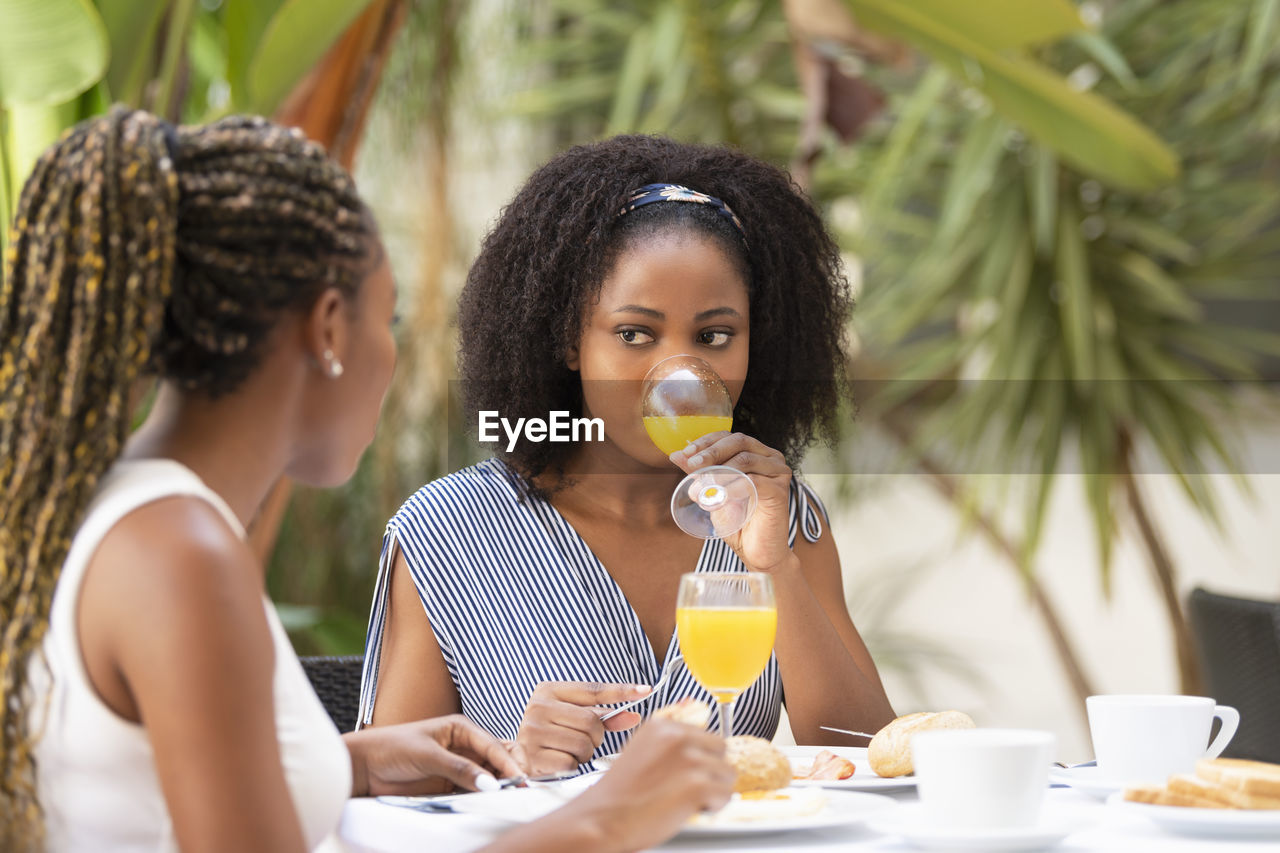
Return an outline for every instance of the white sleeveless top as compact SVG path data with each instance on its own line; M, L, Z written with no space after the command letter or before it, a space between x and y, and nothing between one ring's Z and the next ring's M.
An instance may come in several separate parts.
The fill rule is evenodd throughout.
M86 566L109 530L131 511L156 500L177 495L195 496L212 505L241 538L245 531L229 507L189 469L173 460L120 461L107 473L74 538L53 597L49 628L42 645L47 669L35 655L30 667L34 704L30 719L37 730L44 719L43 735L36 747L39 798L45 813L47 846L50 853L89 851L153 853L178 849L145 729L116 715L98 696L89 682L80 652L76 618L78 597ZM275 664L273 683L277 733L286 779L309 849L342 850L333 834L351 789L350 754L309 683L274 609L264 594L264 606L273 641Z

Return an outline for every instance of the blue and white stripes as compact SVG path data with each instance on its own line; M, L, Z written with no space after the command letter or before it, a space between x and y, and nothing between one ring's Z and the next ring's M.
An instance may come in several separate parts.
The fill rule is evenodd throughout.
M655 684L666 661L680 653L674 632L661 661L656 660L637 616L620 589L584 541L552 505L535 497L522 499L504 462L489 460L428 484L408 499L386 527L367 639L359 719L362 726L371 720L378 682L378 667L395 553L402 551L467 717L499 738L515 739L528 697L543 680ZM782 694L776 659L771 659L763 675L735 704L735 733L772 738L777 726ZM810 489L792 480L790 542L801 532L812 542L822 535L821 503ZM712 701L683 666L659 692L633 709L643 715L688 695ZM738 557L721 540L707 540L695 569L699 572L746 571ZM627 740L628 732L609 732L596 755L617 752Z

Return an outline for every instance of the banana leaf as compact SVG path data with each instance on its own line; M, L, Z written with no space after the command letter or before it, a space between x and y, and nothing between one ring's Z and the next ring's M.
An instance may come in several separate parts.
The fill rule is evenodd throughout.
M110 51L107 32L100 15L88 0L1 0L0 5L0 107L16 105L47 106L65 103L95 85L107 71Z
M273 17L286 0L225 0L223 18L228 42L227 72L231 93L231 102L234 109L247 111L252 106L249 84L250 65Z
M272 16L249 64L247 77L250 110L265 115L271 115L307 72L314 66L368 5L371 0L286 0Z
M110 60L105 79L114 100L137 106L141 104L144 86L149 77L149 64L154 60L154 47L158 28L168 4L167 0L96 0L109 39L110 49Z

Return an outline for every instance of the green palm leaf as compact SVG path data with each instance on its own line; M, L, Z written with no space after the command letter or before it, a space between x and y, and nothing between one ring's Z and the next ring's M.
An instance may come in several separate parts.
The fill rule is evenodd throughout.
M974 0L960 4L952 0L912 0L910 6L917 12L960 35L997 51L1050 42L1084 29L1084 24L1073 4L1064 0Z
M912 5L888 0L843 0L864 25L912 43L953 72L964 83L985 93L995 108L1043 144L1053 149L1063 160L1114 185L1137 189L1152 189L1168 182L1179 174L1178 157L1152 133L1120 109L1094 94L1073 90L1066 81L1035 61L1003 54L926 15Z

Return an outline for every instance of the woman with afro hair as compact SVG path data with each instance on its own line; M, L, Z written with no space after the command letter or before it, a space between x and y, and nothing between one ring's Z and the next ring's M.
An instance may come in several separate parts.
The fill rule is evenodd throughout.
M783 698L797 743L827 743L826 724L874 732L894 716L871 657L848 616L834 538L824 534L821 502L793 474L805 449L820 437L833 439L844 376L843 325L851 304L837 249L813 207L783 171L727 148L683 144L659 137L623 136L566 150L536 171L500 216L470 272L460 302L460 369L468 419L493 411L510 423L560 412L604 421L603 441L499 441L495 457L424 486L388 522L366 651L360 721L377 725L459 711L498 737L520 742L535 771L569 768L622 748L629 730L651 711L685 697L711 698L682 666L652 696L650 687L681 652L674 628L678 579L689 571L764 572L773 578L779 611L775 654L762 675L737 701L734 733L773 738ZM735 405L732 432L714 432L668 457L650 443L639 416L640 381L657 361L681 353L703 358L725 379ZM726 539L696 540L676 527L668 510L671 493L685 473L709 465L728 465L749 475L760 500L746 527ZM610 704L642 698L637 708L601 721Z

